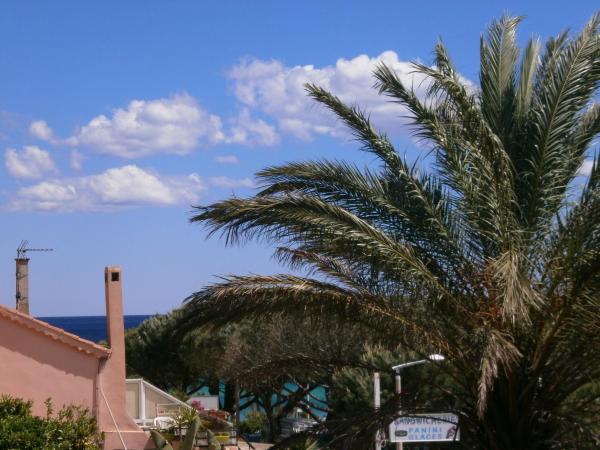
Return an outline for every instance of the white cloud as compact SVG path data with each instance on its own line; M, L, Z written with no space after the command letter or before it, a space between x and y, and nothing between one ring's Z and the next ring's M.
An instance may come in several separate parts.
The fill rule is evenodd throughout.
M10 205L10 209L17 210L56 210L63 206L76 202L78 197L78 192L74 184L64 183L57 181L50 181L23 188L18 191L18 198L13 200Z
M47 181L19 189L8 206L10 210L46 210L70 212L75 211L108 211L130 207L143 206L151 206L188 205L197 201L201 193L206 190L206 185L199 175L194 173L187 176L177 176L173 177L163 176L140 168L134 165L127 165L121 167L109 169L99 174L68 179L59 179Z
M215 156L214 159L217 163L222 164L235 165L239 164L239 159L234 155L221 155L219 156Z
M31 135L52 143L65 143L74 147L130 158L162 153L177 154L188 154L200 147L221 144L234 144L250 146L272 146L280 143L281 133L308 140L317 135L330 135L346 139L350 136L345 126L330 112L307 96L305 84L311 82L323 87L341 98L346 104L357 104L369 113L376 127L391 133L404 128L408 111L403 107L378 94L373 87L374 79L372 74L377 64L384 62L395 71L405 84L414 88L418 96L423 96L428 85L423 75L415 73L410 61L402 61L394 51L386 51L377 56L360 55L350 59L339 58L334 65L318 67L307 65L289 67L276 60L267 61L254 58L243 60L226 74L231 81L234 95L240 106L239 114L229 118L222 118L205 110L195 98L186 93L150 100L133 100L125 107L115 109L109 114L96 116L67 139L58 139L45 121L41 120L30 123ZM464 80L468 86L473 86L468 80Z
M232 144L239 144L251 146L272 146L279 143L280 138L274 127L263 120L252 118L248 108L243 108L238 116L232 120L232 124L225 142Z
M336 136L347 136L345 129L334 116L307 96L304 85L310 81L330 91L349 104L357 104L369 112L376 126L391 131L403 123L402 117L407 115L406 109L400 105L392 103L373 88L374 80L372 73L378 63L384 62L393 69L407 86L412 86L418 95L424 94L426 87L423 75L414 74L410 62L400 60L396 52L388 51L374 57L361 55L351 59L339 59L334 66L325 66L320 68L310 65L287 67L278 61L267 61L256 59L244 60L229 71L228 76L233 82L234 93L237 99L248 108L271 117L276 120L280 130L302 139L309 139L318 134L326 134Z
M583 176L589 176L591 173L594 161L592 160L594 159L588 159L583 162L583 163L578 172L578 175Z
M47 151L43 150L36 146L25 146L21 152L9 147L5 152L5 165L10 174L17 178L38 179L49 173L56 173L57 169L50 155Z
M32 136L38 139L51 143L56 143L58 140L54 134L53 130L49 127L46 121L42 120L32 122L29 126L29 131Z
M81 170L84 158L84 155L76 149L75 149L71 151L70 156L70 167L74 170L78 171Z
M187 94L179 94L166 98L148 101L140 100L132 100L126 109L119 108L113 111L112 116L99 115L78 130L76 134L67 140L68 144L88 147L102 153L106 153L128 158L133 158L158 153L188 154L201 145L214 144L221 142L225 139L220 118L205 111L194 98Z
M214 177L210 177L209 181L211 185L222 188L254 188L256 185L253 179L249 178L235 179L225 176L216 176Z
M66 139L58 139L44 120L32 122L29 128L32 135L39 139L54 143L64 143L71 146L86 147L100 153L111 154L130 159L159 153L188 154L200 147L221 144L236 144L248 146L270 146L278 144L281 139L274 126L261 119L253 117L248 108L242 108L238 115L226 120L227 128L223 124L223 120L217 115L211 114L201 107L197 100L184 92L167 98L151 100L132 100L126 108L117 108L109 115L98 115L76 131L73 136Z

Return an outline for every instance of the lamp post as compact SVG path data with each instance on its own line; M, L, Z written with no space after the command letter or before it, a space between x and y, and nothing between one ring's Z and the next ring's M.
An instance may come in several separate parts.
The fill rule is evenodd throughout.
M373 383L374 381L374 408L376 411L379 410L381 403L380 377L379 372L375 372L373 376L374 376ZM382 445L381 444L381 433L378 429L375 435L375 450L381 450Z
M427 359L418 360L405 363L391 367L395 374L395 394L401 394L402 390L401 370L413 366L423 364L431 362L437 362L442 361L446 358L440 354L430 354ZM396 450L403 450L403 442L396 442ZM400 406L401 408L400 399L399 401L399 414L401 413Z

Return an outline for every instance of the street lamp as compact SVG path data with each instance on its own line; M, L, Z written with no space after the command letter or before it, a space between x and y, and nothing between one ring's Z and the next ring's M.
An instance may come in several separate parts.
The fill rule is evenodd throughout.
M413 366L423 364L431 362L437 362L442 361L446 358L440 354L431 354L425 359L414 361L409 362L397 365L392 367L392 369L395 373L395 394L401 394L401 370ZM403 442L396 442L396 450L403 450ZM399 406L400 409L400 403Z
M404 368L425 363L432 362L442 361L446 358L440 354L431 354L425 359L409 362L397 365L392 367L392 370L398 374Z

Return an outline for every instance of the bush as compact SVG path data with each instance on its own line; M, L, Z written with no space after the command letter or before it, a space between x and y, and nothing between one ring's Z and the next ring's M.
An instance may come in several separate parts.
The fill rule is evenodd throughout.
M247 434L251 434L256 433L261 431L265 420L264 415L259 412L249 412L246 417L240 424L239 429L241 433Z
M54 416L50 399L46 401L47 412L46 417L39 417L31 415L32 403L4 395L0 397L0 450L100 450L102 438L97 428L96 422L87 409L72 405L64 407Z

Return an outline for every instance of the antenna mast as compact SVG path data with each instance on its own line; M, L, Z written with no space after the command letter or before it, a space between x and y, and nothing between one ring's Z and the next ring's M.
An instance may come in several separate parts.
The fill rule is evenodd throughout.
M33 251L40 252L44 252L53 251L53 249L47 248L28 248L28 240L23 240L17 249L16 268L16 309L22 313L29 314L28 275L28 266L29 258L27 258L27 252Z
M22 240L21 243L17 249L17 259L26 259L26 252L32 251L41 252L46 252L53 251L53 249L49 248L27 248L27 246L29 242L26 240Z

